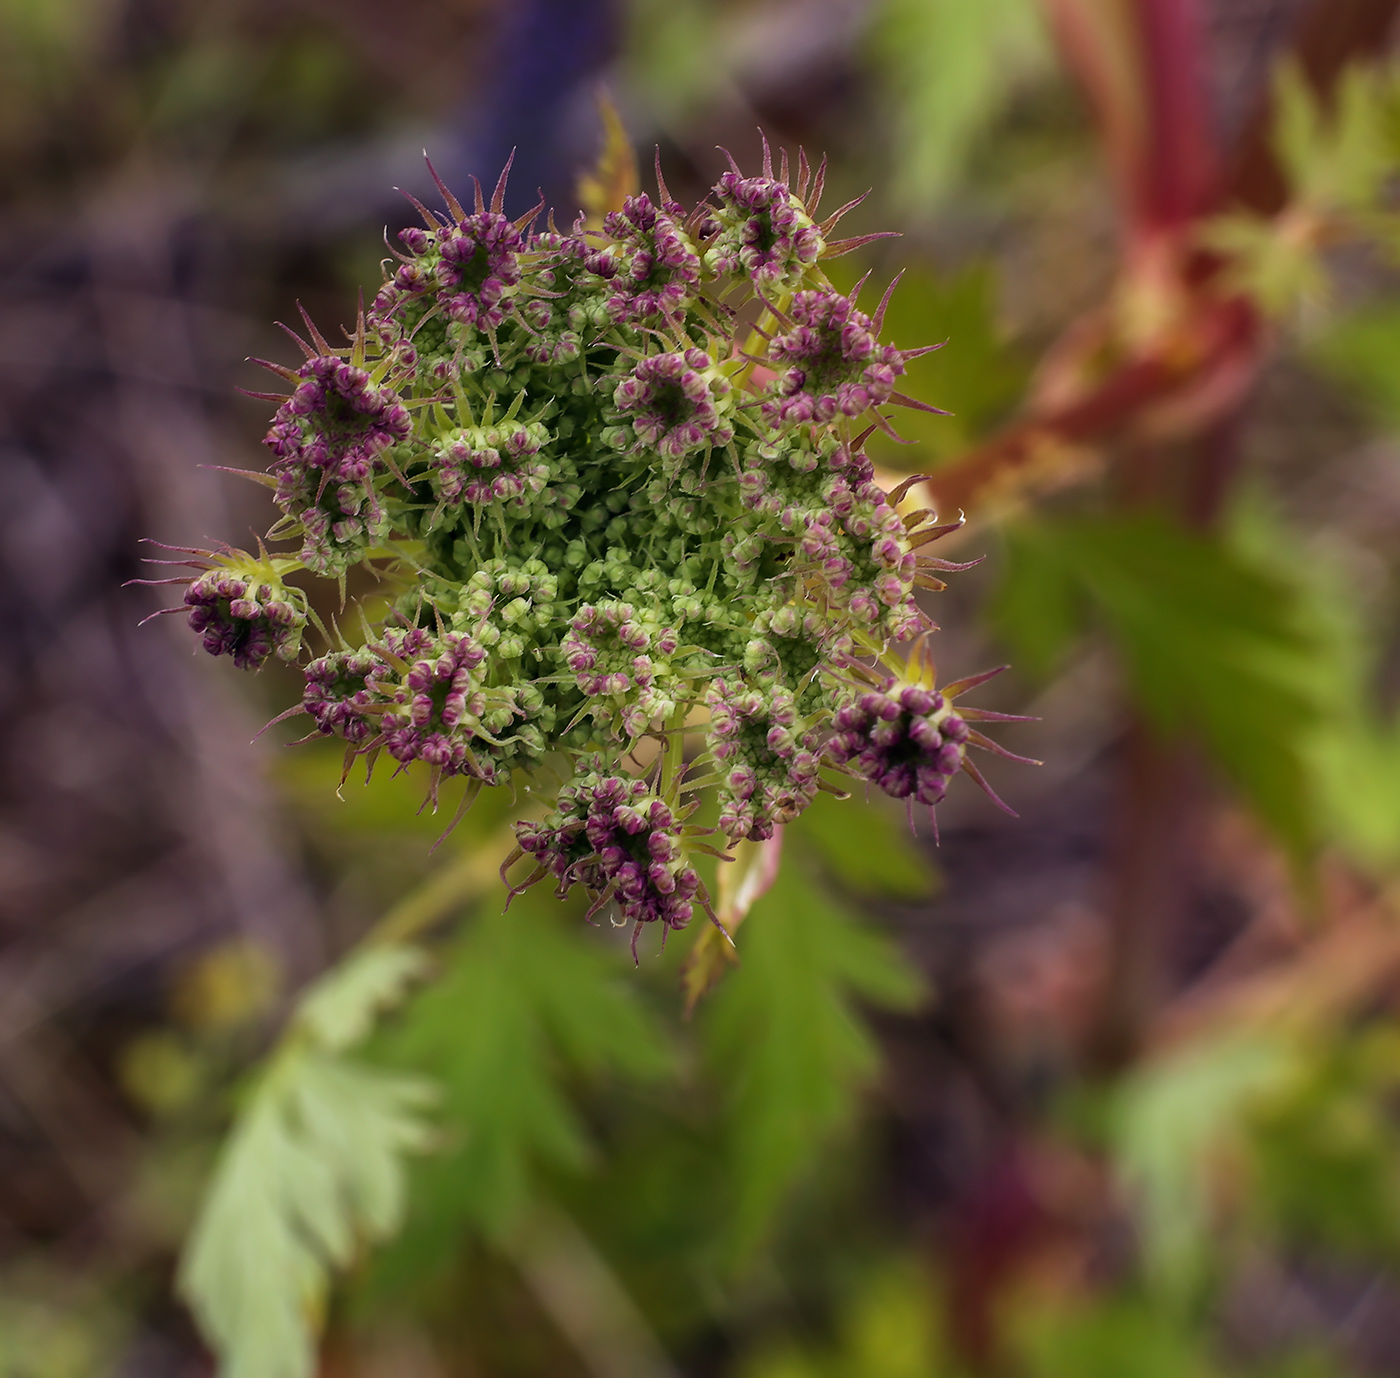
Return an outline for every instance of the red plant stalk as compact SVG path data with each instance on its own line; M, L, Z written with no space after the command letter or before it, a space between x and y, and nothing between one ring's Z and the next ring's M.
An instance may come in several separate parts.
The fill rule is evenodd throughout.
M1119 467L1118 505L1149 504L1191 527L1209 528L1222 509L1234 473L1243 409L1271 341L1256 303L1225 284L1226 261L1200 246L1201 221L1234 203L1273 214L1287 194L1270 149L1267 84L1235 150L1224 149L1213 125L1207 80L1209 47L1197 0L1044 0L1065 67L1083 88L1094 113L1122 220L1121 262L1111 299L1070 326L1045 358L1022 419L929 480L935 507L948 511L1043 484L1057 487L1081 474L1085 448L1110 458ZM1109 903L1111 949L1106 989L1086 1051L1092 1068L1110 1074L1136 1057L1163 992L1165 942L1185 915L1190 889L1187 835L1201 796L1203 772L1183 744L1165 741L1137 714L1123 738L1118 825ZM1293 54L1324 99L1347 63L1380 48L1400 0L1316 0L1293 37ZM954 1257L948 1294L985 1318L995 1314L998 1293L1015 1269L1000 1267L994 1277L961 1277ZM974 1372L992 1372L1004 1359L993 1333L979 1327L962 1357ZM949 1324L955 1339L968 1327Z

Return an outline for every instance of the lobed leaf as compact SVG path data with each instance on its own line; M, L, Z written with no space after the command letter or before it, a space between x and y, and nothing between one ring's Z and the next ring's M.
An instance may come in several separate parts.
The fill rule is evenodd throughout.
M1068 521L1018 532L1012 539L1012 571L993 617L1002 632L1031 663L1047 668L1062 654L1079 619L1078 605L1090 604L1115 637L1139 704L1162 731L1198 738L1277 836L1298 855L1316 841L1315 767L1310 754L1310 733L1326 713L1319 662L1326 648L1305 619L1297 588L1242 550L1181 530L1160 519L1136 516Z
M536 1195L538 1171L547 1167L578 1171L589 1163L591 1145L566 1087L573 1073L652 1080L673 1066L669 1040L625 976L618 952L600 948L578 924L577 914L540 889L519 896L507 913L485 913L467 930L450 955L444 977L417 999L383 1049L390 1061L429 1071L443 1087L442 1118L451 1139L448 1151L422 1163L416 1174L415 1204L405 1236L385 1265L386 1277L418 1271L417 1259L447 1252L467 1226L500 1238L518 1223Z
M422 949L398 944L369 947L352 956L335 974L335 980L318 983L303 1000L298 1011L299 1022L323 1048L339 1052L361 1041L367 1035L380 1011L398 1003L411 983L425 974L429 962Z
M207 1196L182 1258L178 1286L219 1358L221 1378L307 1378L315 1369L315 1337L332 1271L349 1264L361 1246L393 1234L403 1215L403 1156L428 1144L429 1129L421 1114L433 1093L422 1078L373 1069L340 1056L367 1035L376 1015L399 998L427 963L423 952L403 944L365 948L315 984L300 1002L289 1037L252 1090L215 1167Z
M306 1046L283 1055L260 1084L223 1151L207 1199L180 1266L179 1287L221 1360L221 1378L305 1378L314 1371L314 1337L331 1270L348 1264L361 1244L384 1238L396 1228L402 1213L404 1153L426 1146L428 1131L419 1113L431 1094L421 1079L372 1070Z
M923 982L886 937L856 921L796 867L788 865L771 891L757 904L747 925L741 964L718 991L703 1027L709 1060L718 1070L727 1097L734 1199L731 1247L740 1258L756 1247L793 1182L807 1171L831 1134L851 1117L859 1090L878 1066L878 1048L855 1008L859 1000L890 1009L911 1009L923 996Z
M1332 100L1325 107L1296 62L1281 65L1275 80L1275 148L1297 199L1316 206L1346 208L1365 206L1374 201L1393 163L1388 145L1386 95L1382 77L1357 64L1344 71Z

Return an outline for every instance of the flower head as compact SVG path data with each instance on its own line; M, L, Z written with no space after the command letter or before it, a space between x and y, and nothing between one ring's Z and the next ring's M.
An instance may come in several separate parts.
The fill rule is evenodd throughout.
M557 809L543 823L522 822L515 825L520 854L533 857L537 868L517 891L548 875L556 878L561 895L578 882L594 897L593 913L609 900L615 902L623 917L633 923L632 952L635 961L637 939L646 923L662 923L664 933L687 926L698 902L709 907L699 875L686 859L681 839L684 825L670 804L650 791L645 781L591 770L560 791Z
M723 400L729 390L728 382L712 368L712 362L704 350L692 348L685 351L652 355L643 359L629 375L617 383L613 398L617 411L629 419L638 441L671 460L703 447L727 444L734 436L733 426L725 417Z
M283 595L280 587L224 569L215 569L193 581L187 589L183 601L189 609L189 626L201 635L203 648L212 655L230 655L239 668L258 668L275 653L282 659L295 659L306 618L304 608Z
M934 808L945 796L950 780L960 771L967 773L1000 808L1007 809L968 757L968 746L976 746L1013 760L1037 764L1003 749L970 724L979 721L1024 721L1028 719L981 709L954 709L955 697L999 674L1006 666L937 689L933 685L933 667L923 646L897 673L879 680L877 686L854 694L838 709L832 722L835 732L827 748L828 760L896 798Z
M321 476L321 481L364 482L378 470L383 452L408 437L412 424L398 394L390 388L376 385L369 372L335 356L311 357L296 373L295 389L278 410L265 442L276 457L275 470L279 475L310 470Z
M799 197L785 183L770 176L744 177L735 169L725 172L713 189L718 205L715 214L717 235L705 255L706 266L717 275L745 275L761 290L775 292L793 289L816 263L826 245L820 228L813 221Z
M606 307L609 320L620 324L665 322L679 317L688 303L695 298L701 274L700 255L678 222L684 213L680 206L668 201L658 208L645 193L626 198L622 210L609 213L603 221L603 234L614 242L608 249L589 253L584 265L606 282Z
M898 377L904 373L903 352L878 340L872 319L855 308L850 298L828 291L807 290L796 293L788 310L792 328L774 338L769 354L783 370L775 386L775 399L765 407L771 419L780 424L827 422L841 416L853 418L890 400Z
M386 673L389 667L367 648L330 653L314 660L306 667L303 706L322 734L340 736L353 745L363 743L378 732L372 711L388 700L373 682L375 676Z
M316 621L303 591L284 582L284 576L298 566L296 561L269 556L264 552L257 556L228 547L218 551L167 547L192 558L184 560L156 560L151 563L182 566L197 571L192 575L132 582L184 586L185 590L181 604L153 615L184 612L191 630L200 636L203 649L213 656L229 655L239 668L257 670L273 656L290 661L299 657L307 624Z
M448 316L458 323L489 330L503 322L509 305L506 294L520 282L519 256L524 248L524 238L515 223L496 211L483 211L462 218L457 224L437 235L438 257L435 274L438 298Z
M383 742L390 755L404 764L419 759L444 775L482 773L472 748L476 741L494 736L487 726L488 710L502 711L502 696L488 694L478 672L487 654L477 640L464 633L448 632L417 649L416 657L396 656L404 666L397 683L387 691L390 704L382 719ZM505 704L505 721L512 717L511 705Z
M890 662L894 647L932 629L921 598L960 565L930 556L929 544L958 525L899 510L910 482L884 492L863 447L889 405L922 405L894 390L910 356L880 338L887 296L870 316L831 286L822 263L864 241L830 238L844 209L817 221L824 172L766 154L759 176L731 167L707 202L687 212L665 190L627 197L596 230L504 215L504 172L492 196L464 206L439 182L445 207L404 232L384 285L343 347L332 347L308 320L297 367L269 364L291 387L273 400L270 485L282 514L267 538L292 542L286 555L195 552L183 607L208 649L250 667L299 654L312 608L286 578L302 569L340 583L336 637L307 658L301 706L319 733L344 738L348 758L385 759L425 776L433 804L441 781L508 786L543 809L517 824L517 862L566 891L577 885L634 924L678 928L709 903L693 861L697 852L767 838L812 803L824 764L931 807L955 771L974 774L966 748L990 745L950 701L967 684L935 688L931 673ZM718 830L689 822L699 791L718 796ZM349 645L339 629L359 626L364 644Z

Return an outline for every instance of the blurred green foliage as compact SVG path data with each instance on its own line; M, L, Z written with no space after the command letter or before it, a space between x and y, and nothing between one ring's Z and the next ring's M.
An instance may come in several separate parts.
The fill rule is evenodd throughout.
M933 1282L915 1260L893 1260L866 1278L848 1295L836 1320L837 1333L826 1351L788 1341L759 1350L738 1369L738 1378L932 1378L949 1371L950 1360L939 1332Z
M1395 1265L1400 1252L1400 1030L1384 1021L1340 1042L1323 1044L1294 1059L1285 1082L1256 1105L1250 1128L1251 1170L1250 1210L1262 1230L1294 1247L1326 1248L1347 1257Z
M1008 529L1005 578L993 613L994 622L1025 666L1046 674L1058 664L1090 609L1105 624L1122 656L1137 701L1162 733L1185 733L1203 740L1224 772L1241 788L1262 817L1297 854L1304 856L1317 838L1316 797L1305 728L1325 713L1316 671L1323 644L1303 611L1296 589L1241 551L1148 516L1024 523Z
M954 190L986 129L1004 112L1026 82L1043 76L1050 67L1050 52L1039 7L1030 0L982 0L972 5L959 0L885 0L877 7L870 42L871 58L881 74L881 95L889 106L892 147L890 196L903 213L930 213Z

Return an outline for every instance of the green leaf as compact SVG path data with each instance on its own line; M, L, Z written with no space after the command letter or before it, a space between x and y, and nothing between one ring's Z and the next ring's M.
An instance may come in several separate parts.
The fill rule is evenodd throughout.
M834 1344L825 1352L814 1353L789 1342L759 1349L740 1367L740 1378L936 1378L954 1367L939 1329L934 1280L911 1260L890 1261L863 1276L856 1291L845 1297Z
M404 1207L403 1155L426 1146L430 1135L420 1112L433 1096L428 1083L417 1077L376 1070L340 1057L367 1034L377 1014L399 999L427 962L420 950L401 945L364 948L314 984L300 1002L283 1045L253 1088L219 1158L200 1214L182 1257L178 1286L219 1358L221 1378L305 1378L314 1371L315 1337L332 1270L347 1266L363 1243L385 1239L397 1229Z
M1378 713L1373 691L1382 641L1368 615L1367 604L1343 562L1328 547L1308 549L1306 561L1297 557L1305 542L1256 499L1238 506L1231 523L1231 543L1292 587L1294 600L1319 645L1313 660L1312 679L1327 707L1308 733L1308 755L1316 772L1318 802L1328 836L1358 862L1384 876L1400 857L1400 718Z
M1163 733L1183 733L1198 738L1278 837L1300 856L1314 844L1318 828L1315 767L1309 739L1326 712L1319 667L1326 648L1308 621L1296 587L1264 563L1225 543L1197 536L1154 517L1073 520L1026 529L1012 538L1019 565L1002 597L996 620L1045 665L1064 647L1076 589L1092 603L1116 640L1139 704Z
M693 118L728 82L733 82L736 59L735 44L723 42L727 35L722 13L709 0L672 0L663 6L642 0L629 0L627 21L623 26L627 89L637 91L665 126L678 126Z
M1213 1156L1242 1135L1248 1112L1289 1071L1289 1052L1280 1044L1255 1034L1206 1040L1138 1070L1116 1093L1114 1154L1118 1172L1137 1207L1148 1274L1172 1296L1183 1297L1196 1282L1205 1264L1210 1234L1210 1180Z
M1001 582L991 604L990 614L993 627L1011 649L1018 667L1047 679L1058 667L1083 625L1085 598L1077 583L1068 547L1057 527L1027 521L1007 529Z
M1367 1029L1344 1028L1339 1035L1310 1039L1288 1081L1252 1115L1249 1136L1251 1179L1247 1202L1252 1215L1288 1248L1325 1249L1393 1266L1400 1254L1400 1129L1393 1109L1400 1087L1400 1031L1385 1022Z
M936 877L926 854L909 831L904 812L897 806L891 808L883 797L866 801L856 798L840 800L828 794L819 794L802 816L796 839L831 875L858 894L903 901L927 900L937 889Z
M855 920L793 865L787 865L773 889L757 903L746 925L740 965L721 987L706 1011L703 1026L709 1059L728 1098L734 1200L731 1248L742 1259L757 1245L792 1184L809 1169L831 1133L850 1119L858 1092L879 1064L875 1042L854 1008L859 999L890 1009L913 1009L923 994L923 981L886 937Z
M1281 65L1275 80L1275 148L1298 199L1318 208L1350 208L1372 204L1393 164L1388 145L1386 95L1379 73L1353 64L1343 74L1326 108L1295 61Z
M1393 304L1382 304L1341 317L1311 344L1310 355L1337 383L1357 394L1382 425L1400 430L1400 308Z
M425 953L419 948L398 944L369 947L352 956L329 980L318 983L301 1002L297 1018L323 1048L339 1052L361 1041L369 1033L379 1012L400 1002L409 984L424 974L429 964Z
M1206 1378L1215 1373L1205 1336L1180 1313L1155 1304L1148 1298L1116 1296L1082 1300L1057 1296L1052 1300L1035 1298L1008 1316L1021 1372L1029 1378L1118 1378Z
M450 955L446 976L418 998L382 1050L389 1061L429 1071L443 1086L442 1118L454 1140L450 1151L418 1166L409 1230L384 1271L390 1282L451 1249L463 1228L474 1226L497 1238L514 1226L534 1197L540 1168L581 1169L589 1162L590 1144L567 1088L572 1073L650 1080L665 1074L674 1064L667 1037L641 1002L621 945L613 950L601 947L572 907L564 907L542 886L518 898L507 913L487 912L471 925Z
M1313 237L1290 232L1290 225L1246 212L1232 212L1217 217L1202 227L1201 244L1230 260L1225 279L1230 289L1249 294L1269 315L1284 316L1304 301L1325 301L1331 284Z
M1338 842L1358 861L1384 875L1400 860L1400 721L1378 722L1361 706L1353 717L1346 718L1320 737L1318 744L1319 766L1331 824Z
M182 1261L178 1285L221 1359L221 1378L307 1378L314 1370L314 1335L332 1268L347 1266L361 1244L386 1237L398 1226L403 1204L402 1155L427 1143L427 1130L418 1113L431 1094L422 1080L369 1069L300 1045L273 1064L223 1150L207 1199Z
M1003 113L1026 81L1049 68L1049 50L1037 5L1026 0L886 0L877 10L869 49L877 71L877 88L892 102L894 194L908 211L931 211L955 188L979 136Z

